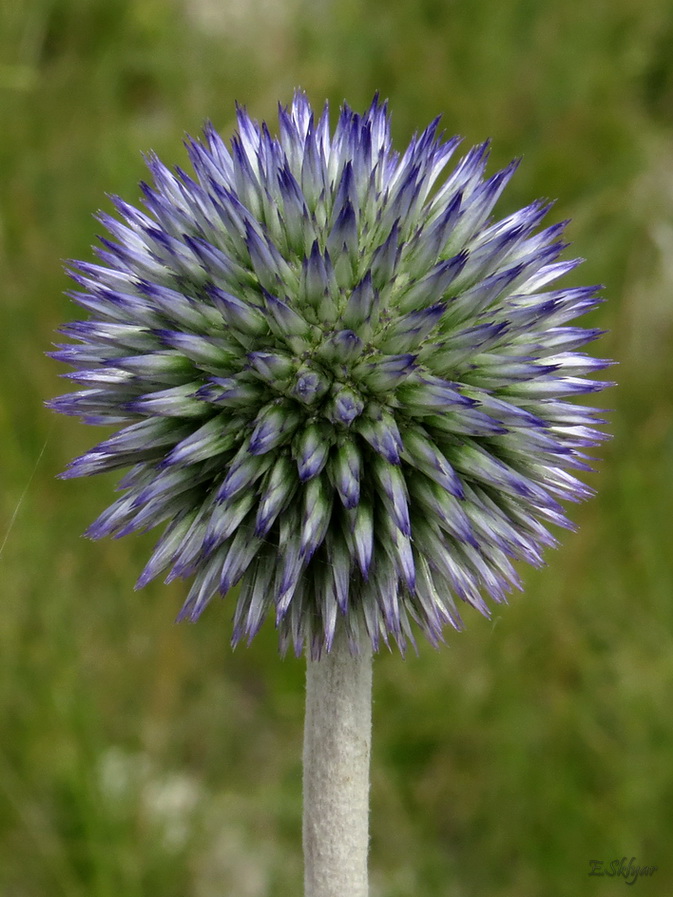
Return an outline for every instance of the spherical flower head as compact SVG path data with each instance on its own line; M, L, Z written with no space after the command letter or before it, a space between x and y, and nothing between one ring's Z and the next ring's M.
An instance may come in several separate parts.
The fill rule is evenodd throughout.
M304 93L296 92L290 108L280 108L277 138L238 108L238 130L228 147L209 124L202 140L186 143L194 176L148 157L153 186L142 184L144 211L115 198L118 217L99 215L113 239L102 239L98 263L74 262L75 299L90 315L62 329L72 341L51 354L76 369L70 376L82 389L51 401L54 410L122 429L71 463L64 478L126 468L119 497L87 531L94 539L167 525L139 579L140 587L168 569L167 579L194 577L179 619L196 620L215 594L226 595L237 584L232 642L252 638L269 612L274 614L282 649L319 655L330 649L337 627L344 627L353 652L367 639L376 649L393 638L403 651L417 627L435 644L447 624L462 629L458 607L466 603L488 615L487 597L499 603L518 580L513 561L541 564L542 550L555 542L546 525L570 526L559 500L583 500L590 492L572 472L589 469L584 451L602 438L598 413L571 400L607 385L592 376L607 364L577 350L600 333L568 324L597 304L596 288L548 288L579 263L559 260L563 225L539 226L549 207L539 201L497 221L491 212L517 165L486 177L487 144L472 148L448 175L443 173L460 140L444 140L435 121L400 155L392 149L387 108L377 97L362 116L343 106L332 135L326 106L317 120Z

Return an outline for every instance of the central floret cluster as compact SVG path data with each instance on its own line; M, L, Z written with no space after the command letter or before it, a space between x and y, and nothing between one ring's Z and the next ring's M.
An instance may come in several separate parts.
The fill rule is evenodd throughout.
M326 108L317 122L304 95L297 93L289 110L280 108L278 138L240 111L230 151L210 126L203 142L187 142L195 178L148 159L155 186L142 185L146 212L115 199L120 219L100 216L114 240L104 239L99 264L76 262L73 276L83 290L72 295L92 316L63 329L74 341L53 354L77 369L69 376L85 388L51 402L56 410L124 428L72 463L65 477L131 466L120 485L124 493L89 529L90 536L119 535L169 523L139 581L141 586L170 566L169 578L195 576L181 616L196 620L212 596L238 585L233 640L253 636L269 610L274 611L283 649L329 651L336 627L344 625L354 652L365 638L376 647L392 635L404 649L414 620L434 643L447 622L460 629L457 599L488 613L482 592L499 602L517 578L511 560L541 563L541 548L554 542L543 522L568 525L558 499L580 500L589 492L567 469L588 469L582 450L601 439L596 413L566 400L606 385L585 377L606 364L575 350L600 332L566 325L597 302L594 288L545 290L546 285L575 267L576 261L560 262L562 224L537 230L548 207L538 202L493 224L490 214L516 165L486 178L487 145L471 150L444 181L438 180L459 140L442 141L435 121L399 156L391 147L387 109L376 100L362 117L344 106L332 136Z

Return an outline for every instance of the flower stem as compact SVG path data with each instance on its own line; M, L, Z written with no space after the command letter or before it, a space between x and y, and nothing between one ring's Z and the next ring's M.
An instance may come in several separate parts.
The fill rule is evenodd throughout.
M307 687L304 744L303 795L304 804L303 833L305 876L305 897L368 897L367 857L368 849L369 771L371 732L372 651L369 645L362 645L358 657L351 654L344 634L338 632L332 650L317 660L307 660Z

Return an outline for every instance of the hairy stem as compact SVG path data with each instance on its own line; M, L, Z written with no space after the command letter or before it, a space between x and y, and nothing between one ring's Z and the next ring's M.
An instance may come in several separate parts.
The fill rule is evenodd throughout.
M372 654L370 645L362 646L359 656L351 655L345 637L338 632L332 650L317 660L307 660L307 686L304 746L303 797L304 802L303 835L305 874L305 897L368 897L367 859L368 849L369 769L371 734L371 706Z

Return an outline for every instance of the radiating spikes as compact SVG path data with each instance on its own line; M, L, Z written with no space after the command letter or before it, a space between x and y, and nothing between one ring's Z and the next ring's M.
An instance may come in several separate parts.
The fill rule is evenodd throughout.
M345 208L349 205L355 217L358 210L358 197L357 186L354 171L353 162L350 158L344 166L338 185L335 191L334 204L332 214L334 222L342 215Z
M420 554L416 558L416 582L415 595L425 620L425 633L435 646L442 640L442 625L449 622L456 630L461 630L465 627L459 614L455 607L448 583L432 570L424 555Z
M241 523L246 517L255 503L256 497L252 489L245 492L239 493L231 500L215 504L211 513L204 540L204 550L208 553L227 539L236 531Z
M324 478L317 476L309 481L304 487L304 503L301 533L300 553L307 563L324 540L330 521L332 509L332 494Z
M213 468L217 462L206 462L192 467L171 467L165 468L161 465L154 465L141 463L132 468L122 479L118 485L119 490L129 490L133 500L132 508L136 508L164 496L175 496L182 492L194 489L210 478Z
M155 415L178 418L199 418L205 416L209 413L209 405L196 397L199 387L199 381L148 393L125 403L128 410L139 414L148 416Z
M308 640L311 634L309 630L311 626L306 623L307 618L310 614L309 607L309 596L313 594L305 580L299 577L284 610L283 614L276 613L277 620L276 624L279 635L279 650L282 658L287 654L288 649L292 648L295 657L299 658L306 649L308 651Z
M409 378L399 386L397 393L398 397L415 417L420 417L442 411L452 407L469 407L475 405L474 401L463 395L456 388L457 384L432 375L419 373L413 378Z
M327 532L325 544L327 554L329 575L331 579L330 587L333 592L336 603L342 614L347 614L349 606L351 575L351 570L354 562L344 537L335 527Z
M379 295L372 281L372 273L368 270L365 276L353 289L343 312L342 319L345 325L359 332L363 325L368 324L373 327L377 322L379 302Z
M260 552L244 575L241 586L234 619L232 639L232 646L236 646L241 639L245 636L249 645L261 626L265 616L273 602L273 594L271 587L275 572L274 558L269 554Z
M228 544L227 552L222 567L220 577L219 590L224 596L239 581L263 544L262 540L245 527L239 527L236 533Z
M128 403L131 398L127 389L121 389L116 392L110 388L106 389L101 388L84 390L59 396L46 402L47 407L59 413L75 416L80 416L85 422L97 424L127 424L130 418L135 418L135 415L129 415Z
M506 593L510 591L513 585L520 588L520 581L510 562L503 552L493 545L482 546L479 552L470 545L461 547L461 551L465 557L473 566L477 574L480 586L485 589L491 598L498 603L506 603ZM483 600L480 595L477 600L479 605L485 606Z
M508 326L507 322L487 322L443 334L440 339L425 347L420 356L421 360L429 366L435 375L446 376L470 364L473 356L477 351L483 352L507 340Z
M314 116L306 94L301 90L296 90L293 96L291 107L291 118L297 129L297 133L303 138L308 134L313 125Z
M187 620L195 622L199 617L212 597L218 591L222 565L227 553L227 548L223 547L213 556L206 561L197 574L186 599L177 617L176 622Z
M421 234L422 239L418 239L409 246L407 250L408 262L414 273L424 271L432 264L436 264L434 271L435 277L438 268L446 267L447 261L440 261L446 254L443 250L449 242L452 231L460 215L463 199L463 192L457 192L446 205L444 209L435 220L430 222L425 225ZM448 262L455 262L455 276L460 272L467 258L467 252L461 252Z
M494 352L487 353L474 353L473 362L475 372L474 377L479 381L479 385L488 390L505 387L512 383L527 382L548 374L552 374L556 376L560 366L551 359L540 360L526 356L501 354Z
M430 213L439 214L449 201L458 193L462 193L469 199L474 187L483 175L488 157L489 142L485 142L472 148L459 163L454 171L444 182L434 196L430 204Z
M213 180L223 186L230 186L233 170L231 157L222 138L217 134L211 122L206 122L203 129L203 135L205 139L205 145L188 137L185 143L189 159L202 187L206 189Z
M398 170L399 176L396 182L391 185L392 190L383 205L382 212L382 222L389 223L395 221L400 222L400 231L405 237L416 222L418 206L422 196L423 184L420 174L420 164L413 163L405 170L404 160L401 160Z
M469 397L474 399L478 407L491 416L506 429L511 428L541 428L547 425L543 419L520 406L491 395L488 390L470 387L466 387L463 392Z
M120 538L131 533L140 532L146 532L153 527L184 512L199 495L199 490L187 487L174 493L163 493L142 502L134 500L126 524L117 528L112 535L116 538Z
M399 221L395 221L385 241L373 253L371 265L372 282L376 288L380 289L391 281L395 273L400 256L401 250Z
M96 447L69 462L67 468L58 475L59 479L70 479L120 469L139 462L156 460L162 452L150 449L146 450L139 449L126 452L109 453Z
M330 428L324 421L318 421L310 424L297 434L293 441L293 453L296 460L300 482L306 482L320 474L325 466L330 449L332 433Z
M513 175L519 164L519 160L515 160L508 166L474 188L469 197L469 202L464 203L463 212L451 234L450 241L451 248L455 251L463 247L476 231L483 225L505 187Z
M478 320L480 315L488 309L496 305L497 301L514 289L515 284L525 279L524 275L526 270L524 264L516 264L509 268L498 271L477 281L477 283L461 292L449 305L442 321L443 328L446 332L459 327L465 322Z
M183 293L160 283L156 283L146 279L138 279L135 283L135 289L160 312L165 319L160 325L158 322L151 326L161 326L166 327L167 322L172 325L184 328L187 332L192 331L199 333L207 332L212 321L211 310L202 303L198 303Z
M363 498L350 514L350 531L355 557L361 573L365 580L368 579L370 567L372 560L374 540L374 518L372 505L368 499Z
M445 456L430 438L426 430L419 425L405 429L403 436L403 459L438 484L454 497L460 498L464 496L463 484L459 476Z
M109 288L100 284L96 285L88 278L68 272L71 278L77 283L85 288L87 292L67 290L66 295L91 314L97 316L100 320L83 322L95 326L103 326L115 324L127 327L141 328L147 333L149 328L160 327L165 324L165 319L153 309L150 302L120 288ZM125 288L130 289L130 284L124 284ZM119 275L120 280L124 275Z
M583 259L578 258L572 260L562 261L542 266L539 270L526 281L525 287L521 292L529 295L534 293L547 284L562 277L571 272L581 264ZM598 298L594 296L593 300L587 305L587 310L602 301ZM587 291L603 289L601 285L591 288L582 288ZM575 314L569 315L569 319L575 317L581 313L578 308Z
M361 435L378 454L391 464L400 464L400 452L402 448L402 439L397 424L393 415L380 406L370 403L365 412L356 422L354 426L355 431Z
M135 585L135 590L143 587L158 575L173 562L196 516L196 511L192 510L174 518L170 522L155 547L150 558L140 575Z
M264 298L267 315L267 321L277 337L284 341L296 352L303 352L310 348L312 340L318 336L318 331L314 330L307 320L286 302L264 290Z
M84 535L88 538L96 540L115 533L121 530L133 516L136 496L132 493L121 497L103 511L93 523L89 525Z
M335 257L342 252L354 259L357 257L358 243L358 226L356 214L352 204L347 200L335 221L327 240L327 249L331 256Z
M355 619L353 628L357 628L371 644L374 651L379 651L381 641L389 648L388 634L383 623L381 612L377 599L377 585L372 581L364 581L358 591L358 601L354 608L358 608L353 615Z
M285 455L280 455L268 473L262 486L256 518L255 531L258 536L264 536L269 530L281 512L285 509L297 490L298 485L290 459Z
M166 455L162 465L189 465L223 453L233 447L237 440L236 435L228 430L222 418L219 414L204 424L183 440L179 441L173 450Z
M363 411L365 404L361 396L351 387L336 382L332 387L330 399L325 407L325 414L332 423L349 427L352 423Z
M250 438L248 438L242 443L241 447L232 460L224 480L217 491L217 501L227 501L243 490L248 488L266 472L273 460L273 455L254 455L249 452Z
M208 276L232 287L236 286L239 280L239 266L230 256L208 242L202 239L185 234L183 238L186 245L198 261L205 272ZM218 208L218 216L222 218L222 211Z
M184 375L187 371L193 375L195 365L200 368L217 372L227 369L238 361L240 354L235 344L220 336L207 337L188 333L164 330L156 330L155 334L162 343L174 350L171 354L181 359L183 368L183 379L190 379Z
M289 382L296 369L296 364L292 356L282 352L254 351L247 354L247 360L257 376L270 386L278 386Z
M64 334L70 338L95 347L100 351L105 347L118 353L126 354L127 350L146 351L152 351L158 347L159 343L152 332L143 326L135 324L88 320L71 322L59 328L58 332Z
M292 270L272 241L269 237L262 238L256 230L246 222L246 244L250 257L252 267L255 275L263 289L273 294L277 291L280 284L295 284L295 277Z
M377 556L377 561L372 567L372 584L376 589L376 600L379 605L384 623L386 632L391 634L400 642L402 634L401 618L403 612L401 605L399 590L399 578L393 565L387 556ZM401 647L403 652L403 639Z
M454 438L465 435L472 437L488 437L501 435L507 432L507 428L497 421L490 415L475 407L447 410L444 414L434 413L424 417L424 424L426 428L435 431L436 435L445 438Z
M562 326L558 327L551 327L541 332L538 339L534 340L529 336L525 343L521 334L515 337L513 341L514 345L524 344L527 351L545 357L561 351L571 352L605 334L606 331L596 328L590 328Z
M233 644L253 638L270 612L275 615L280 647L319 660L342 633L352 653L396 642L401 651L414 644L414 630L439 645L444 625L462 629L458 600L485 614L520 584L514 563L542 564L544 549L555 544L549 524L573 529L561 503L586 499L593 491L578 478L591 469L590 449L602 441L603 410L580 406L576 398L610 386L599 373L610 364L583 349L603 331L575 326L575 319L599 305L599 287L550 287L578 266L580 259L562 260L564 222L543 224L551 204L537 200L499 219L492 210L519 162L487 174L488 142L474 148L442 175L459 139L446 140L435 119L400 152L393 150L387 104L376 97L364 115L343 104L332 132L327 104L315 114L305 93L297 89L288 107L278 107L278 133L236 105L236 130L228 147L208 122L199 140L185 140L193 175L147 156L151 184L141 184L141 209L113 196L114 215L97 215L105 230L93 262L69 262L73 299L90 319L68 323L50 355L71 368L66 377L81 387L48 403L56 411L119 429L69 464L63 479L125 469L115 500L86 531L92 539L166 527L138 580L138 588L166 570L166 581L194 576L179 619L197 620L214 595L239 587L233 597Z
M400 354L370 355L353 369L353 373L364 382L367 388L377 393L384 393L386 397L409 378L417 370L416 357L413 353Z
M328 365L351 363L360 356L363 350L364 342L353 330L341 329L334 332L326 339L318 349L316 355Z
M410 312L399 317L387 330L383 339L379 341L378 348L384 352L397 353L405 353L423 345L430 334L438 325L447 307L444 302L438 302L422 309Z
M440 527L454 538L457 542L470 544L477 547L477 541L469 517L464 507L464 503L438 484L427 477L414 477L410 482L410 492L414 507L418 506L437 520Z
M578 426L603 424L608 421L603 415L610 409L587 408L572 402L557 400L528 400L521 402L522 407L529 413L536 410L545 421L553 425Z
M546 356L539 367L549 371L556 370L561 376L571 375L575 377L579 377L597 372L615 364L615 362L610 360L597 358L584 353L565 351Z
M82 370L72 373L68 373L61 375L84 385L103 388L112 385L120 385L131 384L133 381L133 377L129 372L121 370L115 366L109 366L107 367L99 367L88 370ZM156 383L156 374L161 371L162 364L157 362L157 356L148 356L156 361L154 365L150 361L146 365L147 369L153 367L155 374L154 379Z
M550 496L544 487L519 473L512 467L475 444L474 440L466 441L462 444L451 448L449 455L451 462L458 470L469 478L481 483L503 490L506 494L518 496L539 504L555 512L562 509Z
M559 439L562 445L569 448L588 447L596 445L605 440L611 438L611 434L600 431L592 427L582 426L554 426L553 429L554 436Z
M315 625L309 638L310 642L309 649L311 656L321 658L323 651L329 652L332 647L336 631L339 608L333 578L329 567L327 564L313 567L313 588L316 596L315 607L316 614Z
M361 453L353 442L349 440L344 442L335 449L328 470L332 482L345 509L351 509L357 506L360 498L360 482L362 471L362 460Z
M307 560L301 550L301 514L300 505L296 502L289 506L288 510L280 517L278 544L282 549L275 583L276 625L284 618L293 599L293 595L300 586L301 576L305 568Z
M173 567L165 579L166 584L178 578L184 578L197 572L200 566L206 558L203 544L209 516L213 505L212 496L208 497L199 507L190 528L173 560Z
M210 284L207 288L207 293L222 315L226 325L254 337L258 337L268 332L268 323L260 309L229 293Z
M564 457L572 455L571 449L558 437L558 433L547 428L531 428L524 433L512 431L502 433L494 440L494 444L505 449L505 454L511 457L519 454L544 459L545 463L566 464L573 459Z
M537 522L525 530L510 519L501 506L485 490L476 485L465 488L469 500L466 504L466 511L473 527L479 538L494 544L513 557L521 557L536 567L543 563L539 547L555 545L558 541Z
M474 245L480 246L493 241L505 234L519 233L524 236L528 235L537 227L553 206L553 203L538 200L521 209L490 225L479 233L475 238ZM554 226L563 229L567 222Z
M331 267L331 263L321 250L318 240L314 238L309 255L302 260L302 272L300 282L300 297L303 305L316 309L325 296L329 296L332 288L333 273Z
M265 455L288 442L291 435L301 423L302 417L295 404L287 400L276 400L262 408L253 422L254 428L250 437L248 449L251 455Z
M527 340L542 329L546 330L564 325L568 321L588 311L601 301L596 294L596 287L566 289L538 292L531 287L529 283L525 292L518 291L509 295L503 310L510 324L513 336L520 334Z
M252 405L263 403L269 394L260 383L244 373L230 377L212 377L194 393L195 398L200 399L208 410L213 405L232 411L248 408Z
M404 534L392 521L386 514L381 517L383 538L378 537L384 551L389 557L395 571L395 575L403 582L408 590L413 594L416 584L416 571L412 548L412 541L410 535Z
M400 468L385 461L378 456L374 456L372 463L372 473L381 491L381 498L387 512L391 514L393 520L400 531L408 536L411 532L409 516L409 499L404 476Z
M178 423L168 418L159 418L146 419L130 425L121 430L102 442L96 447L97 451L112 455L146 449L150 446L157 448L173 445L189 435L192 429L190 425Z
M419 515L414 518L414 539L424 546L423 553L432 571L440 574L446 579L457 596L463 600L467 600L467 596L476 589L472 573L469 568L462 569L453 559L456 551L447 534L441 531L437 522L426 515Z
M534 380L522 381L513 383L506 388L506 396L518 399L533 399L537 400L546 399L563 398L571 396L597 392L607 387L615 385L614 381L602 381L570 376L541 376Z
M327 187L328 179L325 156L321 152L314 134L307 131L303 136L300 146L299 153L301 157L299 179L309 213L314 212L320 199Z

